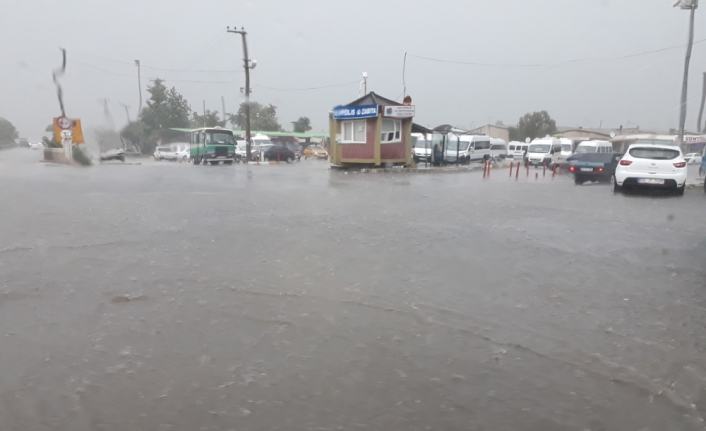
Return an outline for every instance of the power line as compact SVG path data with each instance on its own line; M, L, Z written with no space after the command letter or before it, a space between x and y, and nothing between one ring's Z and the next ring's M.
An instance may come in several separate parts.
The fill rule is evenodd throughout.
M334 84L317 87L295 88L282 88L260 85L255 85L255 87L268 89L278 91L297 91L316 90L336 87L340 87L348 85L357 84L358 81L345 82L347 83ZM88 63L77 61L72 62L93 68L109 74L134 78L134 74L127 74L113 71ZM168 82L176 82L199 83L235 84L238 82L234 81L225 81L203 80L193 80L169 79L163 81ZM152 80L158 77L147 77Z
M180 72L210 73L243 73L242 71L236 70L205 70L183 69L178 69L164 68L152 66L148 66L143 64L140 66L143 68L157 70L161 71ZM133 65L133 63L114 59L107 58L95 55L84 51L79 51L81 52L102 60L107 61L128 65Z
M665 51L685 47L685 44L682 44L639 53L622 56L618 57L602 59L586 58L569 60L553 64L544 64L540 63L534 64L493 63L470 62L449 60L440 59L410 54L408 56L430 61L453 64L476 66L495 67L522 67L535 68L546 67L548 68L559 67L574 63L595 61L596 62L606 62L622 60ZM693 43L698 44L706 41L706 39L701 39Z
M358 80L339 84L333 84L325 86L316 87L296 88L280 88L272 87L261 85L255 85L255 87L262 88L279 91L297 91L316 90L329 88L346 86L347 85L358 84Z

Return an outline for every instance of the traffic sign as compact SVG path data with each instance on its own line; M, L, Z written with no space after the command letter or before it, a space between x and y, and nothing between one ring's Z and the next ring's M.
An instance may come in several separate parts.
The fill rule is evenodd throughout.
M58 127L64 130L70 129L72 125L72 121L65 117L66 116L61 116L56 119L56 123Z

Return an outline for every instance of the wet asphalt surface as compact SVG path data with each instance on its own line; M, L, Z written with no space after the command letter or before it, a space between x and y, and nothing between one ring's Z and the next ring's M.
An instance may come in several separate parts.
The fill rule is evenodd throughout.
M328 162L312 161L276 166L198 166L145 160L139 165L101 165L84 169L39 163L39 153L20 149L0 152L0 425L1 430L701 430L705 429L706 406L706 198L702 189L687 190L684 197L659 194L614 195L604 183L576 187L570 177L510 180L505 169L483 181L481 172L408 174L348 173L327 170Z

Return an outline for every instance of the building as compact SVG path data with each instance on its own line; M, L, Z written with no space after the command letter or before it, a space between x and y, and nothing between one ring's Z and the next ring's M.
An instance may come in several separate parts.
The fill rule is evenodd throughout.
M361 165L372 165L377 166L391 164L408 166L412 164L412 140L411 135L415 110L413 105L403 105L372 92L348 104L335 107L330 113L330 159L332 164L340 166Z
M499 125L495 125L487 124L489 125L482 126L469 131L469 134L486 135L492 138L504 140L506 143L510 141L509 130L508 126Z
M655 132L640 131L639 127L624 128L622 127L613 129L609 128L594 128L572 127L557 127L558 133L554 134L554 137L561 138L586 138L592 140L611 140L611 133L618 135L623 135L645 133L653 133Z

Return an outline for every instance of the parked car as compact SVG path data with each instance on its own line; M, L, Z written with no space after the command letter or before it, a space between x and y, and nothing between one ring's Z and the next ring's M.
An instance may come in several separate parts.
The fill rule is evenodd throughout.
M45 147L46 146L42 143L44 142L37 142L35 143L31 143L30 145L31 149L37 150L40 149L44 149Z
M446 146L444 161L449 164L458 162L469 164L473 161L480 162L490 157L491 151L491 146L490 137L481 135L463 135L459 136L450 136Z
M698 153L690 153L685 155L684 154L684 158L688 165L689 164L701 164L703 159L702 155Z
M177 155L176 151L171 148L167 146L161 146L157 147L154 153L154 157L155 161L167 160L176 161L177 159Z
M573 154L565 158L560 157L557 161L552 163L548 168L551 170L555 169L565 171L569 171L570 166L572 161L580 159L583 155L588 153L583 153L579 154Z
M511 158L515 160L523 160L525 152L526 152L529 146L529 143L527 143L516 141L511 141L508 145L508 158Z
M611 180L614 186L614 191L618 192L627 187L636 187L666 189L675 190L680 196L684 193L687 176L687 164L679 147L670 145L655 145L633 144L628 149L626 153L621 159Z
M22 148L31 148L31 144L28 139L24 138L20 138L19 141L19 146Z
M500 159L502 160L507 158L508 154L508 150L505 141L501 139L491 138L491 149L490 147L491 154L491 158L496 159Z
M548 166L557 160L561 152L561 141L556 138L538 138L531 142L528 148L526 161L533 166L541 166L545 165Z
M271 161L281 161L285 162L290 163L294 161L296 157L294 152L285 146L273 145L264 154L264 160Z
M175 153L175 160L181 162L188 162L190 158L190 143L180 142L182 143L172 143L168 145L169 149Z
M100 161L107 161L118 160L124 162L125 160L125 152L121 147L116 149L111 149L101 153L100 157Z
M579 155L580 157L574 159L570 162L569 171L574 175L575 185L582 185L585 181L597 182L602 181L609 182L613 176L618 164L621 159L622 155L613 153L585 153Z
M324 159L328 159L329 156L327 151L322 147L318 145L309 145L304 151L304 155L305 159L311 158Z
M580 143L576 148L575 153L611 153L614 151L611 143L607 141L593 140L589 140Z
M431 162L431 157L432 145L430 140L426 140L424 134L418 133L412 133L412 156L415 163L426 162Z

